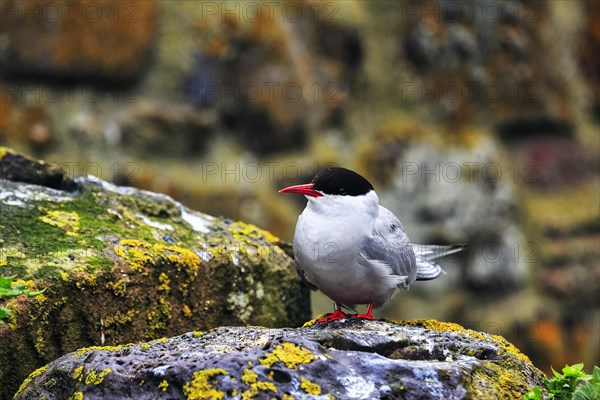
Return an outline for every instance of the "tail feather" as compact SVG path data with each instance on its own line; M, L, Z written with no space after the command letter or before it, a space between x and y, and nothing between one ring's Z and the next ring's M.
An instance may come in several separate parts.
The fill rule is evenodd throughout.
M436 245L430 245L412 244L413 250L416 256L417 272L416 280L430 280L436 278L444 272L439 264L434 261L445 256L459 252L466 247L462 245L452 245L448 246Z

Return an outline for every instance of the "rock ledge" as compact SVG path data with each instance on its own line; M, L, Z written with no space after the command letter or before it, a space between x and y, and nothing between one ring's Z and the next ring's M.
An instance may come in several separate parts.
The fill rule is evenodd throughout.
M139 399L163 398L176 399L322 398L355 399L439 399L488 398L517 399L533 387L542 383L543 374L533 366L527 358L503 338L465 329L456 324L425 320L397 322L353 320L344 320L326 324L314 324L301 328L272 329L253 327L224 327L206 332L192 332L176 337L117 347L94 347L67 354L32 374L24 383L16 399L52 398Z

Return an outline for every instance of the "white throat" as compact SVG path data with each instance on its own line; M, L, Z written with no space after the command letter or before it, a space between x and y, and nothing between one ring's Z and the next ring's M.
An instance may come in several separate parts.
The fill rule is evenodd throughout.
M309 201L305 211L309 211L325 218L345 219L346 218L374 220L378 216L379 210L379 200L377 195L373 189L366 194L358 196L340 195L326 195L319 197L314 197L306 196Z

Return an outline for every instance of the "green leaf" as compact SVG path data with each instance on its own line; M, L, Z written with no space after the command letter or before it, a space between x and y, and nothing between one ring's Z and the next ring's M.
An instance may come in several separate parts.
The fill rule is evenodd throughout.
M578 387L578 388L573 394L572 400L596 400L600 399L600 382L596 382L592 381L582 385Z
M584 365L583 363L578 363L580 364L575 364L571 366L567 365L562 369L565 378L568 377L572 377L577 378L586 376L585 372L583 371Z
M552 368L554 367L551 367L551 369L553 373L555 378L561 378L564 377Z
M16 278L16 274L15 276L0 277L0 297L14 297L18 296L22 294L26 294L32 297L36 296L44 292L45 289L40 291L32 292L26 288L25 284L12 284L12 281Z
M526 400L541 400L542 398L542 393L540 387L536 386L531 390L531 391L525 394L523 399Z
M11 315L11 311L6 308L2 307L0 307L0 324L4 323L4 320L8 319Z

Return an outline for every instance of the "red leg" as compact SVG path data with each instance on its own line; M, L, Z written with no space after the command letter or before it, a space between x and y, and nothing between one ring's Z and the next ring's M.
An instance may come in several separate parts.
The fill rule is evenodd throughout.
M334 305L334 312L325 316L321 318L316 321L318 323L326 322L330 322L338 320L345 319L349 318L349 316L345 314L345 313L341 311L341 307L336 303Z
M363 314L357 314L350 316L353 318L358 318L363 319L374 320L372 313L374 305L373 303L370 303L368 307L368 309L367 313Z

